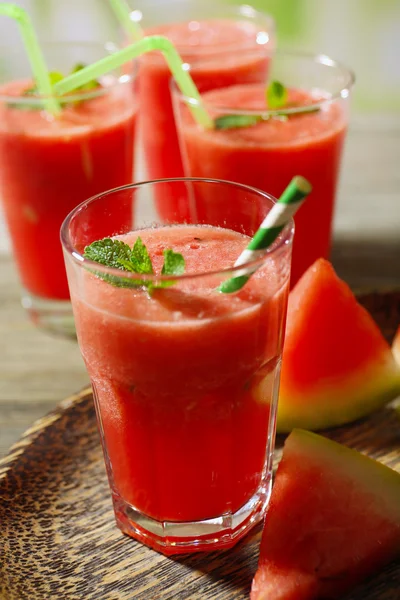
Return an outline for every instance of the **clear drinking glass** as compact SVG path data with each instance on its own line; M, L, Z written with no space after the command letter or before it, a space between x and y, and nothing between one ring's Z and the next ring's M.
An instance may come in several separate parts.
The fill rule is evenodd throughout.
M253 84L243 80L232 86L213 90L202 95L205 107L215 120L224 117L256 119L248 126L223 129L205 130L195 123L187 105L189 101L195 105L196 99L183 97L173 82L171 83L175 114L186 176L219 178L253 186L279 196L293 176L302 175L312 183L313 191L295 216L296 230L293 249L292 286L307 268L319 257L328 257L330 251L335 199L342 155L349 117L349 97L354 78L349 69L327 57L277 51L271 59L268 80L281 82L289 90L286 105L281 109L267 110L266 82ZM206 215L211 224L221 218L217 208L204 197L197 206L200 215ZM234 215L235 206L230 202L220 210Z
M180 179L141 183L106 192L84 202L69 215L62 226L61 235L79 344L92 384L117 524L123 532L166 554L231 547L262 518L270 495L277 397L289 281L293 226L289 224L271 248L255 262L259 268L241 291L231 296L217 291L218 285L238 271L231 266L274 203L273 196L245 186L213 180ZM151 254L155 275L140 275L103 266L83 257L84 247L103 236L115 236L131 245L139 235ZM231 197L239 207L237 226L228 230L223 220L212 227L192 213L196 195L206 192L221 206ZM168 224L155 212L160 191L171 195L185 185L191 223ZM187 271L181 275L159 275L165 248L183 254ZM135 205L135 226L130 219L116 228L111 217L128 213L127 207Z
M0 194L14 254L23 288L22 301L30 316L39 326L64 335L75 335L67 281L59 236L60 226L69 212L86 198L103 190L132 182L134 136L136 113L133 86L133 73L114 72L101 78L101 87L88 91L77 91L63 98L61 114L53 116L44 110L44 98L25 91L33 86L30 67L24 54L18 52L13 55L9 48L3 48L1 53L8 58L1 71L0 92ZM107 54L103 44L78 42L43 42L42 47L50 70L66 75L78 64L93 62ZM117 223L122 216L113 214Z
M202 0L196 3L185 0L151 1L144 0L139 3L132 1L131 5L138 20L147 34L162 34L173 42L185 63L190 65L192 77L200 91L232 85L240 81L255 82L265 82L267 75L269 58L275 47L275 27L272 18L248 6L232 6L221 0ZM175 177L182 177L184 173L174 120L169 89L170 71L164 57L157 51L139 57L138 98L140 109L141 138L145 159L146 179L157 179ZM163 210L165 219L179 208L180 196L176 195L167 202L164 197L160 202L159 210ZM182 207L186 205L185 200L180 207L180 215L183 220L187 217Z

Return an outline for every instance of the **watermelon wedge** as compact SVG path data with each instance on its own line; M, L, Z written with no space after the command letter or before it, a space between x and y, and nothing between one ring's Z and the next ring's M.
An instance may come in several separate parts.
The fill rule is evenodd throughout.
M400 474L381 464L355 451L314 433L296 429L287 438L275 481L263 531L258 569L252 584L251 600L314 600L340 598L355 585L375 572L400 554Z
M278 411L278 432L289 432L296 427L315 430L341 425L366 416L400 394L400 367L395 361L389 345L371 316L357 301L347 284L339 278L328 261L320 259L309 268L291 292L289 301L286 334L283 355Z

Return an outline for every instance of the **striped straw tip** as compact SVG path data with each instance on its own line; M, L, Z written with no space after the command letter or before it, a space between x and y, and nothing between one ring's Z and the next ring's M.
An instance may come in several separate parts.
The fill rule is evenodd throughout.
M302 176L299 176L299 175L294 177L292 181L295 186L302 194L307 195L312 191L312 186L310 182Z

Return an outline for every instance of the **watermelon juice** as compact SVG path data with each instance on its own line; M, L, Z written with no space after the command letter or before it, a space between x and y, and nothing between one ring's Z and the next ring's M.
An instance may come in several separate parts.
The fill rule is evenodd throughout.
M59 116L54 117L46 113L24 93L33 83L28 80L12 81L0 87L0 191L15 258L25 293L25 300L33 309L31 313L44 325L47 317L34 309L36 304L46 303L46 315L51 302L54 307L70 299L59 237L59 229L66 215L84 199L105 189L132 182L135 120L135 108L131 84L117 83L112 77L109 87L98 88L82 100L78 94L72 97ZM113 227L118 233L120 216L113 215Z
M270 18L251 9L246 12L241 8L224 7L223 13L225 18L207 18L196 20L191 18L184 22L177 22L146 28L146 35L165 35L176 47L183 61L191 66L191 74L200 91L229 86L241 81L252 82L264 82L267 76L268 57L274 48L274 25ZM154 179L182 177L184 173L174 119L169 86L171 72L163 56L159 53L150 53L141 57L138 80L139 84L138 93L143 147L146 161L147 179ZM168 204L164 201L158 206L158 210L165 210L163 216L173 221L178 214L183 221L187 216L180 205L185 201L179 196L170 199ZM216 12L215 5L212 12Z
M282 116L278 111L266 120L245 127L205 130L195 123L182 96L175 90L174 95L176 115L187 176L216 178L243 183L264 190L271 190L274 195L279 196L289 180L298 173L312 182L313 190L295 218L296 231L294 241L292 271L292 285L317 258L329 256L330 249L335 198L343 147L348 123L348 114L344 91L340 89L336 91L339 95L315 88L315 81L311 90L300 87L288 88L287 115ZM267 110L265 85L245 83L207 92L203 96L204 103L212 117L216 119L229 115L249 117L261 114ZM223 217L218 211L222 210L229 222L236 223L236 206L229 198L225 207L216 207L213 197L205 194L196 198L199 217L214 223ZM300 112L311 107L316 109L311 112Z
M79 238L89 205L62 227L70 232L70 243L63 233L67 269L79 344L93 386L117 522L123 531L168 554L232 545L261 518L269 496L275 429L276 401L289 281L291 232L260 260L260 268L241 291L234 295L221 294L215 288L233 272L229 270L250 239L232 230L204 225L171 225L131 232L117 237L132 247L139 234L149 251L155 273L160 274L164 249L169 248L184 255L187 275L174 277L175 285L149 293L142 288L126 288L126 278L141 277L132 273L113 271L113 281L125 278L124 284L112 285L107 271L107 281L90 273L105 268L90 263L85 270L72 254L82 248Z

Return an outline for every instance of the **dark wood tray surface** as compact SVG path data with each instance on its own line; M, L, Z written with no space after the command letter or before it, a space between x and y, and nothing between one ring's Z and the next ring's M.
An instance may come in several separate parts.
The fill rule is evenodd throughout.
M7 600L220 600L245 600L248 596L252 578L256 570L261 528L256 529L231 551L167 558L125 536L116 528L96 424L91 392L87 389L61 402L57 410L36 422L0 463L0 600ZM357 449L400 471L400 410L397 402L357 423L324 433L330 437ZM400 292L389 292L365 294L359 298L378 322L387 339L391 340L400 321ZM347 600L400 600L400 564L396 562L352 593ZM278 462L284 438L278 438L276 457Z

